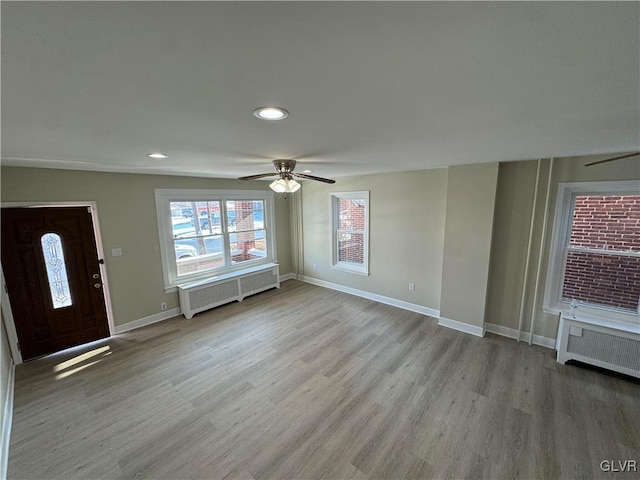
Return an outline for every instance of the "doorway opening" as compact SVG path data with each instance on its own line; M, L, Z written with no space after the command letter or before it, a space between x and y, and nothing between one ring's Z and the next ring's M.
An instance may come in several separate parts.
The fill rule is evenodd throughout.
M62 203L2 203L2 309L13 359L15 363L108 337L114 333L113 317L106 269L103 261L104 255L95 202L66 202Z

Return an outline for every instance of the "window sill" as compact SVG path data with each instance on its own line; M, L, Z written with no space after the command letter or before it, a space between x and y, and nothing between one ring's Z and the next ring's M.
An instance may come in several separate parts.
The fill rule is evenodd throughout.
M192 287L201 284L205 284L214 281L228 279L271 268L279 264L276 262L271 261L251 266L247 266L222 273L212 273L194 278L186 279L169 286L165 286L165 294L177 292L181 287L183 288L187 286Z
M562 319L569 321L574 321L582 323L611 329L631 333L640 334L640 325L635 326L628 323L615 320L611 320L591 317L586 315L580 315L578 312L575 316L562 312Z
M363 276L369 276L369 272L368 271L356 269L338 265L333 265L329 267L334 270L342 271L343 272L355 274Z
M608 328L616 330L640 334L640 318L636 315L631 314L625 315L617 312L599 311L594 312L594 308L586 310L585 307L578 307L577 311L572 315L569 309L553 307L546 307L542 309L546 314L559 315L568 320L573 320L589 324Z
M213 281L219 281L231 279L248 274L270 269L279 265L272 262L273 263L262 264L253 267L249 267L222 274L210 276L206 278L181 283L177 285L177 289L193 288L211 283Z

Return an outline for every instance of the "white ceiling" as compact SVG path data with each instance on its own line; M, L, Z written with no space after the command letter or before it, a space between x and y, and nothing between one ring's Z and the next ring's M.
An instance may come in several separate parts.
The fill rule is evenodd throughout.
M232 177L270 171L271 158L296 158L319 176L336 177L354 174L420 169L469 163L636 151L640 143L640 4L636 2L573 3L341 2L42 2L2 2L2 165L46 166L75 169ZM277 105L289 109L290 117L282 122L263 122L251 115L255 107ZM145 155L158 150L171 156L166 160L152 160Z

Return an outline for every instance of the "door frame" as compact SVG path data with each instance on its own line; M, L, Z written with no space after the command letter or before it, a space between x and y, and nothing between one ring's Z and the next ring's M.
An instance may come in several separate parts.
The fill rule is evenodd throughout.
M88 207L91 212L94 234L96 242L96 247L99 258L106 259L103 246L96 201L68 201L66 202L0 202L0 208L30 208L63 207ZM18 348L18 339L15 326L15 322L11 308L9 297L5 289L5 278L0 261L1 284L2 282L1 293L2 314L4 318L6 327L7 337L14 362L17 365L23 363L22 356ZM115 326L106 267L106 263L99 264L102 279L109 332L110 336L115 335Z

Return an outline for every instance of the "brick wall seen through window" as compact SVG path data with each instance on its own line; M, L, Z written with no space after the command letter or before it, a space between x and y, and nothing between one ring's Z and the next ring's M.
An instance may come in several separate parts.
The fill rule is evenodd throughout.
M339 199L339 205L338 250L338 261L360 264L364 264L364 241L365 219L365 203L356 199Z
M576 196L570 236L567 247L565 271L562 293L563 301L576 300L587 303L620 309L626 311L637 312L640 295L640 228L640 195L613 195L609 196Z
M368 264L368 227L369 191L359 191L357 192L338 192L330 194L332 214L332 267L341 270L363 275L369 275Z

